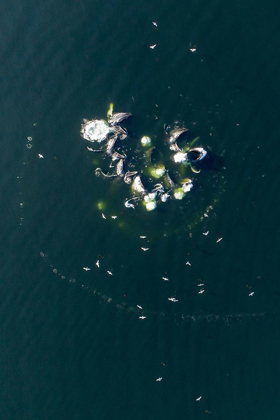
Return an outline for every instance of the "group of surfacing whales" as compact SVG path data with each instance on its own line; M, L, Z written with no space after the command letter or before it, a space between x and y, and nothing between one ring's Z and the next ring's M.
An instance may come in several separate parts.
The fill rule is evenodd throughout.
M123 112L119 113L113 113L113 104L111 104L107 114L107 120L84 120L81 129L81 134L83 138L93 143L105 143L104 147L97 149L87 147L90 152L101 152L111 159L109 166L114 171L110 173L104 173L101 168L96 168L95 172L96 176L102 176L106 178L120 178L127 184L131 184L132 198L126 200L124 204L128 208L135 208L135 204L141 200L147 211L155 210L159 203L164 202L170 199L182 200L193 187L192 179L186 178L181 179L179 183L173 180L168 170L164 165L153 160L153 156L157 153L156 149L152 147L152 142L150 137L144 135L141 139L141 145L145 151L150 160L150 166L147 174L148 165L144 164L145 167L139 171L134 169L123 150L124 141L128 136L128 130L123 126L124 121L131 118L132 114ZM192 147L198 138L194 140L190 143L186 141L189 130L187 128L177 126L172 129L168 126L164 126L164 130L166 135L169 148L174 153L171 158L175 164L181 164L185 166L189 166L193 172L198 173L201 171L196 168L196 163L201 161L207 155L207 151L200 147ZM146 188L147 175L150 181L150 188ZM159 181L154 184L155 180Z

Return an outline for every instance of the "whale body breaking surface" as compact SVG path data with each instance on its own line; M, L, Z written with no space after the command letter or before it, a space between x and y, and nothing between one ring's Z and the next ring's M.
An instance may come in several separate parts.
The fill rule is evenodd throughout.
M95 175L104 179L116 187L113 195L114 189L109 187L105 194L105 202L99 201L98 210L104 209L106 200L107 204L111 197L111 204L120 201L125 211L132 212L138 210L141 214L141 208L149 212L161 210L170 203L181 203L186 202L187 207L194 196L202 187L200 181L205 173L211 171L212 160L216 155L202 144L199 137L191 139L190 132L183 123L176 122L172 126L164 125L162 134L158 140L157 136L144 132L136 136L131 128L134 118L131 113L125 112L113 113L113 103L107 113L107 120L103 119L83 120L80 133L83 139L91 143L91 147L87 147L88 151L94 154ZM215 178L221 170L216 171ZM208 211L211 205L203 211ZM125 196L119 192L124 191Z

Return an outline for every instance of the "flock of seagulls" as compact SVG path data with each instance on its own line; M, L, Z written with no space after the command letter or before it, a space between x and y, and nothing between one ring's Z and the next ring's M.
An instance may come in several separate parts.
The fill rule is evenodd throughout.
M204 293L205 293L204 283L198 283L197 285L199 288L198 294L200 295ZM166 299L171 302L176 303L180 301L175 297L170 297ZM169 278L165 276L161 276L162 280L166 282L169 282ZM92 268L86 266L82 268L85 272L92 270L90 269ZM100 268L100 260L98 259L95 264L97 268ZM110 270L106 270L107 274L111 276L113 276L113 272ZM147 239L147 235L140 235L139 238L142 239ZM146 319L147 317L143 315L137 317L142 320ZM144 310L142 306L138 304L137 303L136 307L141 310ZM216 240L216 243L220 243L223 238L224 237L221 237ZM149 250L150 248L141 247L141 249L145 252ZM188 260L185 264L186 266L190 266L190 268L192 264ZM248 296L250 297L254 296L255 292L250 292ZM209 231L206 231L207 235L208 235Z
M204 283L198 283L197 287L201 287L198 293L201 294L205 292L206 291L202 288L204 285ZM179 300L174 297L170 297L169 296L168 301L173 302L175 303L179 301ZM147 319L147 315L146 317L142 312L142 315L138 316L138 320L143 320ZM82 269L86 272L90 272L91 268L87 266L83 266ZM142 305L138 304L136 306L138 310L145 311L144 307ZM163 381L163 377L160 376L154 380L157 382L159 382ZM97 268L100 268L100 259L98 259L95 264ZM201 395L196 398L195 399L196 402L200 402L202 399L202 395ZM162 276L163 281L169 281L168 277ZM46 258L43 252L42 253L41 251L40 256L46 260ZM141 235L139 239L145 239L147 238L145 235ZM112 271L108 270L106 270L108 274L109 275L113 275ZM54 274L59 274L57 269L53 269ZM250 291L249 296L253 296L255 292L251 292ZM210 413L212 413L208 410L205 410L205 412ZM66 278L63 276L61 276L61 278ZM164 362L162 364L165 366ZM104 257L99 256L102 258ZM52 264L51 267L53 267Z
M205 284L201 282L200 282L196 285L199 287L198 294L201 295L206 292L205 291L205 287L204 289ZM174 303L180 302L178 301L180 300L175 297L168 297L167 300ZM162 280L166 282L169 282L169 278L165 276L161 276ZM142 314L138 317L140 320L144 320L148 317ZM144 307L138 304L136 306L139 310L144 311ZM96 264L97 268L100 268L100 260L98 259L95 264ZM86 271L86 272L91 270L91 268L86 266L82 269ZM142 239L147 239L147 235L140 235L139 238ZM112 276L113 272L110 270L106 270L107 274ZM221 237L216 240L216 243L220 243L223 238L224 237ZM148 251L150 248L141 247L141 250L146 251ZM184 264L191 267L192 264L188 261ZM251 297L253 296L255 292L250 292L249 295ZM207 236L209 232L210 231L207 231ZM199 399L196 400L199 401Z
M197 49L194 45L193 47L191 46L189 50L190 50L190 52L194 53L198 50ZM158 26L157 22L154 22L153 20L152 24L156 27L154 28L158 28ZM149 48L153 49L158 45L156 44L149 46Z

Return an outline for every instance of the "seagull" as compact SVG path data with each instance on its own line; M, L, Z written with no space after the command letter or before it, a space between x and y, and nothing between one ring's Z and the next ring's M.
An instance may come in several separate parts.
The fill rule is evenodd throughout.
M250 294L249 292L249 296L253 296L255 292L251 292Z
M165 281L169 281L169 279L165 277L163 277L161 278Z
M178 300L172 297L170 298L168 298L168 300L174 302L178 302Z
M112 219L116 219L118 217L116 216L112 216L111 215Z
M40 158L44 158L45 157L41 154L38 154L39 159Z
M142 250L144 251L148 251L150 249L148 248L141 247Z
M152 22L152 23L155 27L159 27L158 26L156 22Z
M145 236L140 236L141 239L145 239L147 237Z
M191 264L188 260L186 263L186 265L191 266Z
M102 218L105 219L106 219L106 215L105 217L104 213L102 213Z
M107 272L109 275L113 275L113 273L111 271L107 270Z
M219 238L218 238L216 242L216 243L220 242L223 238L223 237Z
M206 236L209 234L209 231L208 231L204 233L202 234Z
M146 317L144 316L140 316L139 319L146 319Z
M204 286L205 285L201 283L197 285L199 286L198 287Z
M161 377L160 377L155 380L159 382L162 381L163 378Z
M202 289L197 293L200 294L204 293L204 291L206 290Z
M191 53L192 52L196 52L196 48L190 48Z
M201 396L197 398L196 401L200 401L202 398L202 396Z
M128 199L125 203L125 207L127 208L131 208L135 209L135 208L134 204L130 203Z
M96 265L99 269L100 265L100 261L98 259L96 262Z
M138 305L136 305L139 309L143 309L142 306Z
M92 269L88 267L83 267L83 270L88 271L90 271Z
M157 44L153 44L155 45L152 45L148 48L153 49L157 46Z

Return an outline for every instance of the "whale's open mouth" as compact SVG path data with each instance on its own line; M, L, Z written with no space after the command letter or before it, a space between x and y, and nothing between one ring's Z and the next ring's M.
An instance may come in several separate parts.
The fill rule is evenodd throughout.
M187 160L190 162L196 162L200 161L206 156L207 152L207 151L200 147L197 148L191 149L190 149L187 154Z

